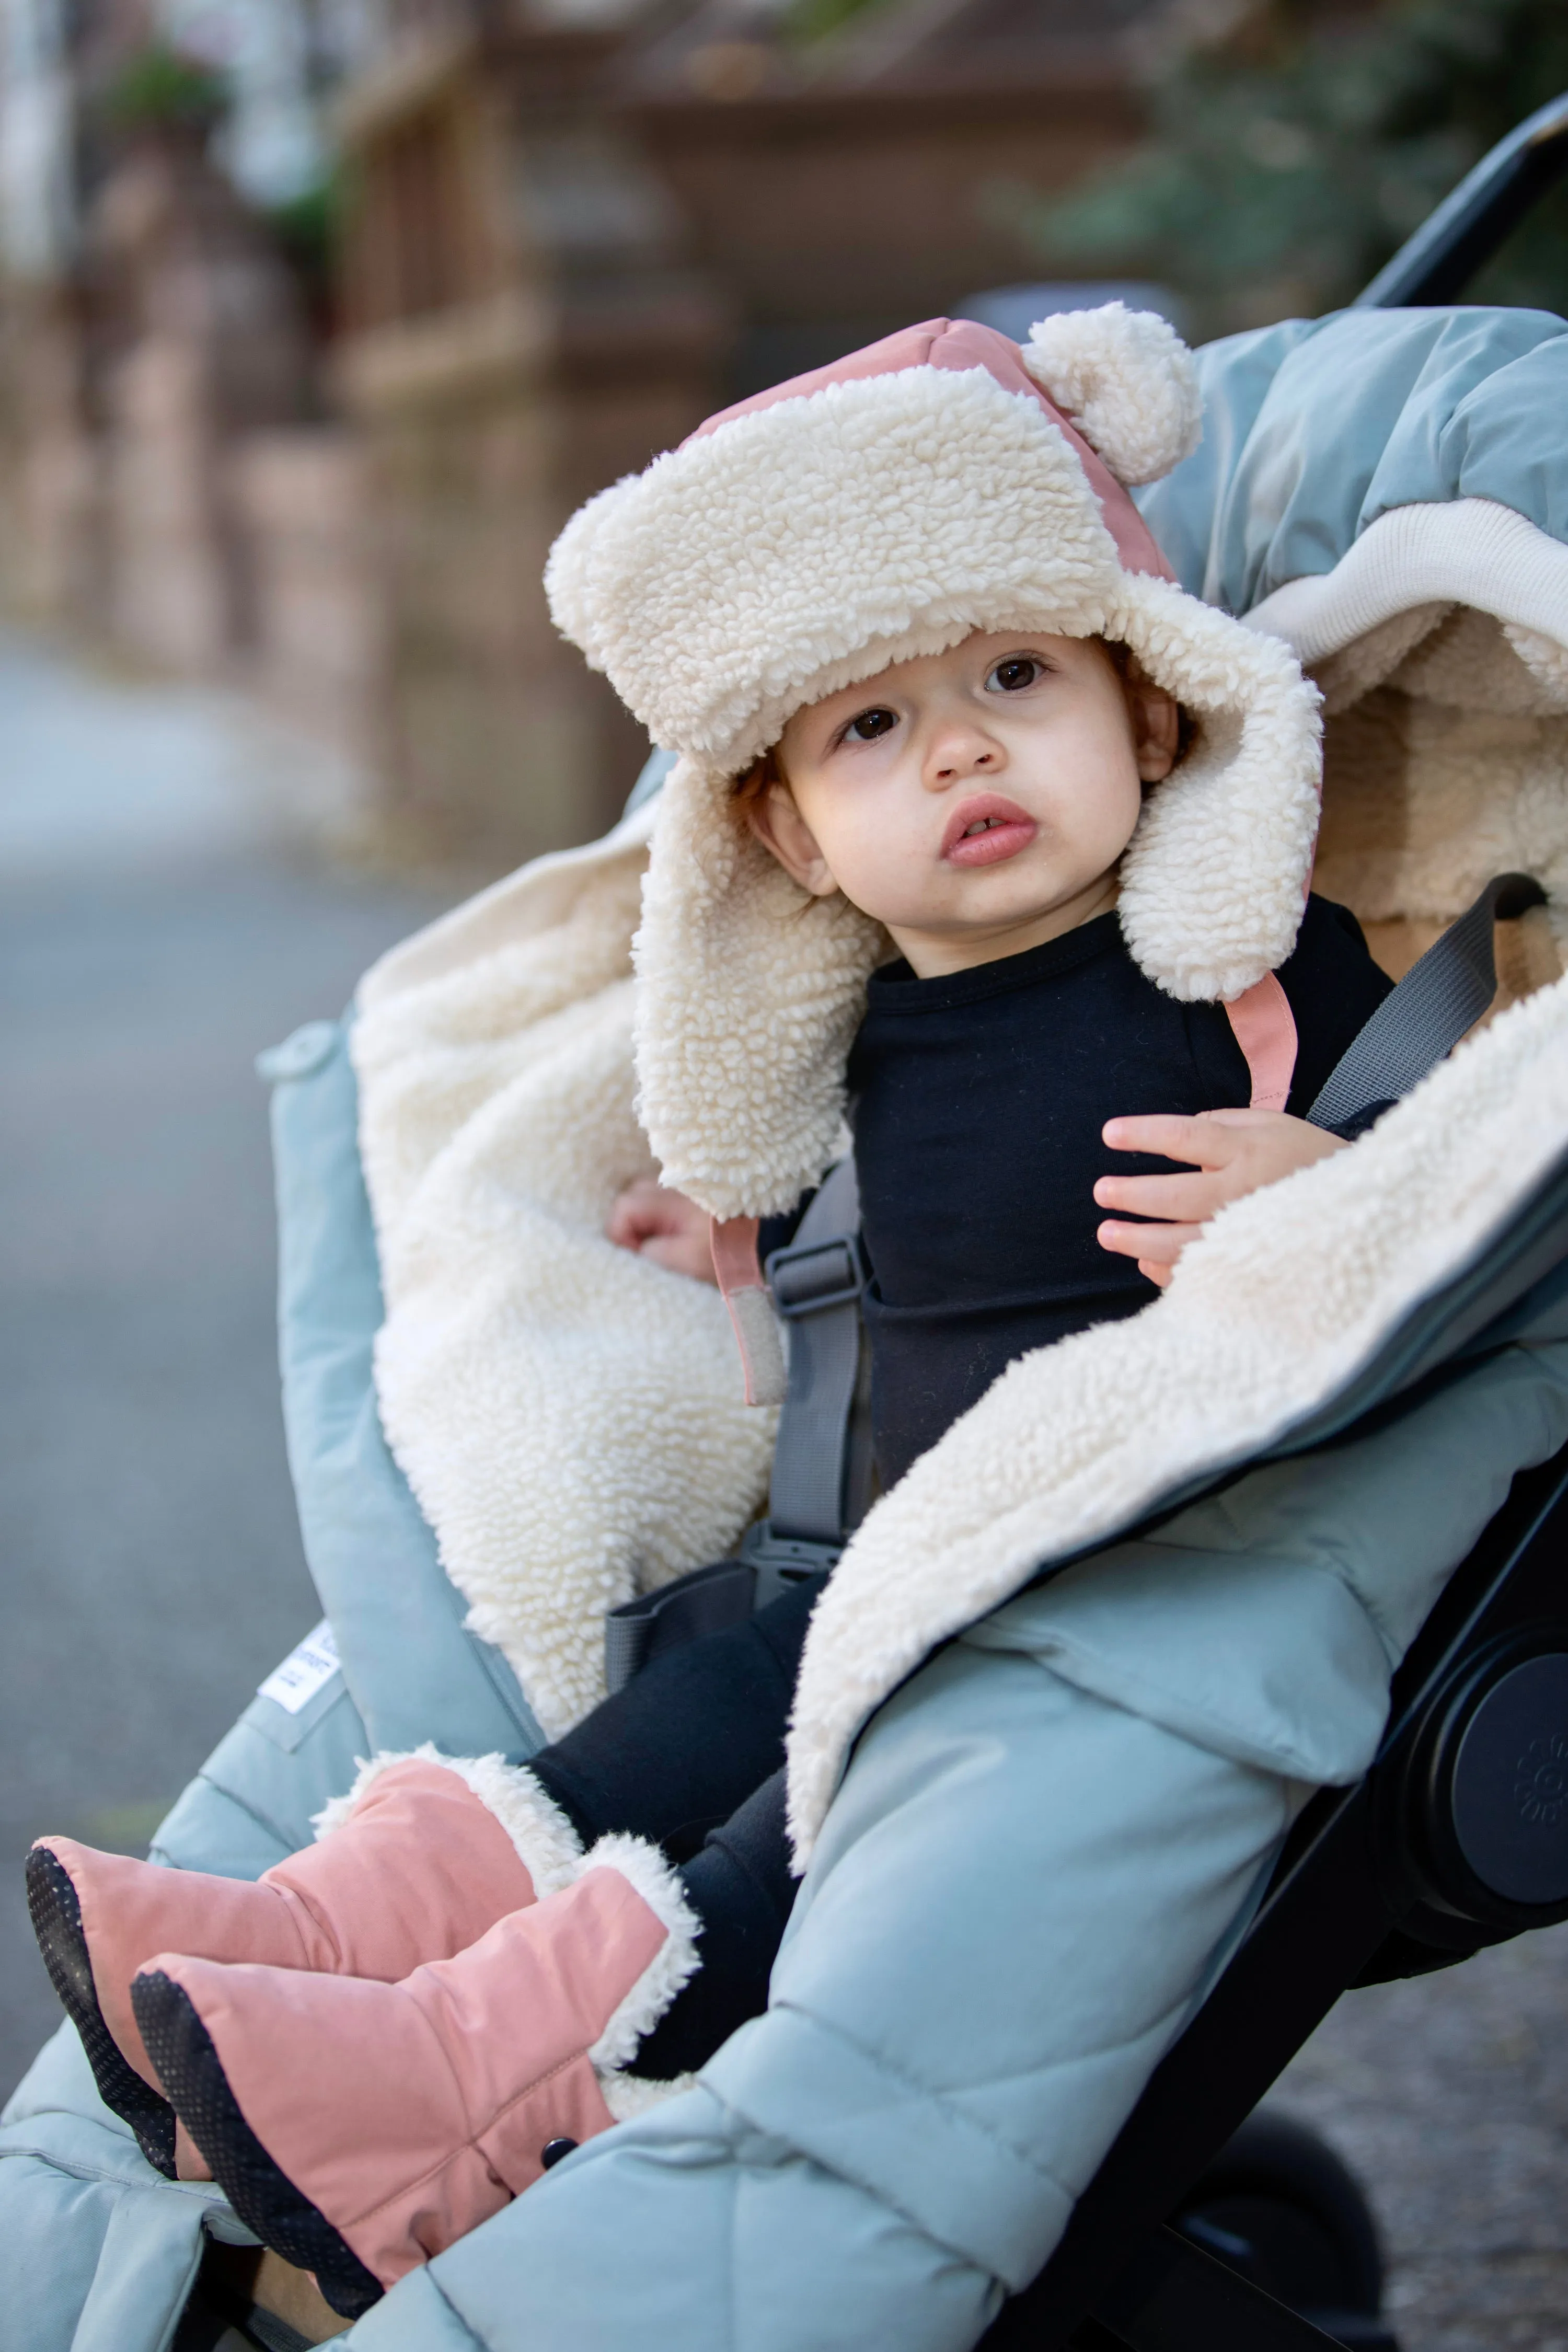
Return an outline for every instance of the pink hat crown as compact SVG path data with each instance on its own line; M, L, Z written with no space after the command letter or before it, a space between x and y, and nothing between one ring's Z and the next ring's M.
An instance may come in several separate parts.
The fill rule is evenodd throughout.
M1129 494L1129 486L1159 478L1196 446L1201 434L1201 410L1192 358L1167 322L1150 313L1130 313L1118 302L1097 311L1056 313L1032 329L1030 344L1021 347L997 331L972 321L938 319L902 330L852 354L742 401L710 417L689 437L686 447L744 415L760 414L787 400L811 397L835 384L866 381L922 366L959 372L983 370L1006 392L1033 401L1077 455L1124 569L1170 578L1174 575ZM1124 362L1136 351L1142 363L1132 383Z

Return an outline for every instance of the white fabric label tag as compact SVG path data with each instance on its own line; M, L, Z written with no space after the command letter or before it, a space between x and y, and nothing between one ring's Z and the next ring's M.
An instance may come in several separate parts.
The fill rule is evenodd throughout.
M336 1642L330 1623L324 1619L289 1654L258 1687L258 1695L276 1703L290 1715L297 1715L318 1692L341 1670Z

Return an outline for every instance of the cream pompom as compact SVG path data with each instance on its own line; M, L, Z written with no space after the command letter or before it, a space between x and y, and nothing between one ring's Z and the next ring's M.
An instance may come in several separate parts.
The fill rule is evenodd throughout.
M1154 312L1129 310L1118 300L1098 309L1058 313L1036 323L1022 353L1025 368L1097 452L1118 480L1128 487L1156 481L1197 447L1202 436L1202 406L1193 355L1167 321Z

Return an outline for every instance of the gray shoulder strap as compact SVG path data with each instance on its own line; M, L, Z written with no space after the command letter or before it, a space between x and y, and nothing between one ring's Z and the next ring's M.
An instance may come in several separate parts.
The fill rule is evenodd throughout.
M1400 1098L1449 1053L1487 1008L1496 990L1493 922L1514 919L1545 900L1545 893L1533 878L1511 872L1492 879L1473 903L1411 969L1367 1022L1336 1066L1306 1117L1323 1128L1343 1127L1374 1104Z
M731 1624L795 1587L823 1584L870 1497L870 1447L860 1391L862 1356L859 1304L866 1276L858 1237L859 1202L853 1160L847 1159L831 1171L798 1225L793 1244L770 1255L768 1269L775 1307L789 1331L788 1381L776 1444L768 1519L748 1529L737 1559L709 1565L608 1612L605 1621L606 1683L614 1693L663 1649Z
M830 1171L802 1219L792 1245L772 1254L766 1268L776 1310L788 1327L788 1384L781 1415L770 1494L768 1534L775 1541L837 1550L844 1545L848 1521L858 1516L851 1495L851 1425L860 1368L860 1299L866 1276L858 1240L859 1203L854 1160L847 1157Z

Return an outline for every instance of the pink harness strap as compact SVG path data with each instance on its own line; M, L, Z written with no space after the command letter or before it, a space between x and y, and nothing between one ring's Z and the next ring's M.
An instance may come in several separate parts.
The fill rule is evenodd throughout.
M777 1323L758 1260L759 1219L739 1217L724 1221L710 1218L710 1245L716 1276L729 1312L743 1369L747 1405L775 1405L783 1402L786 1383L785 1367Z
M1289 1096L1298 1051L1297 1030L1289 1001L1277 975L1270 972L1224 1006L1236 1038L1246 1059L1251 1077L1250 1108L1283 1110Z

